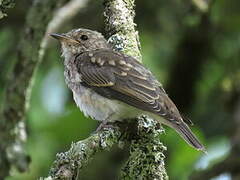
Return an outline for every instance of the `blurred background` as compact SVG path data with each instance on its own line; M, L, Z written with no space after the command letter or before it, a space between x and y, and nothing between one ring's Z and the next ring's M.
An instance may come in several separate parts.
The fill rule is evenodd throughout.
M188 146L175 132L170 129L166 128L166 134L161 136L162 142L169 148L165 153L166 157L165 161L168 174L171 179L176 180L195 179L194 176L190 176L193 172L202 174L214 171L219 164L223 164L227 158L238 159L240 164L240 39L240 0L223 0L213 1L207 12L201 12L192 2L185 0L158 0L152 1L136 0L136 16L135 21L139 32L142 49L143 62L156 76L162 83L168 93L183 114L192 120L195 125L192 128L207 148L208 154L201 153ZM60 46L56 41L51 40L43 60L37 71L31 99L30 107L26 118L28 138L26 148L31 157L30 169L25 173L19 173L13 169L12 176L6 180L29 180L36 179L42 176L46 176L57 152L66 151L72 143L87 137L97 128L98 122L84 117L74 103L71 93L65 84L63 73L63 60L60 56ZM8 11L8 16L0 21L0 101L3 96L3 88L16 55L17 44L20 38L30 0L24 0L17 2L14 8ZM116 179L119 170L124 161L128 156L127 152L116 148L109 152L101 153L94 157L94 162L84 169L81 178L85 180L100 179ZM63 24L57 32L66 32L74 28L82 27L104 32L104 20L102 15L103 9L102 1L89 0L85 7L81 9L77 15ZM214 180L223 180L240 179L240 165L232 161L230 166L224 169L217 168L220 172L216 173Z

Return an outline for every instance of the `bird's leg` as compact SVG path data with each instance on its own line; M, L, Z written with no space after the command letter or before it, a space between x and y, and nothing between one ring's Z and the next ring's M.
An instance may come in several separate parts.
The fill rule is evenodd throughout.
M95 132L99 132L99 131L104 129L105 128L114 128L113 122L109 121L111 118L113 114L114 116L114 113L111 113L107 118L102 121L98 127Z
M104 129L105 128L114 128L114 126L112 123L110 124L111 123L105 120L103 121L102 121L98 127L95 132L98 132Z

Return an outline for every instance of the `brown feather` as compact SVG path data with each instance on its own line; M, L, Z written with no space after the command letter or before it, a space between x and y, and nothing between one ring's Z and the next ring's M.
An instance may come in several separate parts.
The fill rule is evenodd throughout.
M101 50L90 51L92 56L89 56L89 52L83 53L76 58L78 71L82 78L83 82L82 84L91 88L97 93L105 97L118 100L142 110L153 113L162 117L167 120L167 124L174 128L187 142L196 148L203 150L204 148L191 131L189 127L184 122L178 110L175 105L168 96L161 85L151 73L151 72L133 58L111 50L106 49L106 50L101 49ZM96 59L101 59L98 61L90 61L93 56Z

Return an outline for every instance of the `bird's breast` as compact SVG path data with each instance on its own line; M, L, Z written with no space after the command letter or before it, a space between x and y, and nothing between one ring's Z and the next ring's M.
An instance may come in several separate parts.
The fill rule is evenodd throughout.
M77 105L84 114L85 116L89 116L94 119L100 121L107 121L111 122L124 120L125 119L134 118L138 116L140 112L133 107L130 107L130 106L119 101L106 98L98 94L91 89L85 87L81 85L80 84L78 88L74 90L73 91L73 96L75 101Z
M77 105L84 114L85 116L89 116L94 119L100 121L104 121L104 120L113 122L116 121L120 121L125 119L134 118L140 115L140 113L137 109L122 102L117 100L109 99L100 95L93 90L93 89L86 87L82 85L81 76L77 71L76 66L73 64L68 63L70 64L65 65L65 71L64 73L66 82L68 86L72 91L74 100Z

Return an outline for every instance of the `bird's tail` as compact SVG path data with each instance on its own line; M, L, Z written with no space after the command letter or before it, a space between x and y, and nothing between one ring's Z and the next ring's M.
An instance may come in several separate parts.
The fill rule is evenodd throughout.
M185 141L190 145L198 150L200 150L206 153L205 147L204 147L193 133L191 130L185 122L181 122L180 124L171 124L171 125Z

